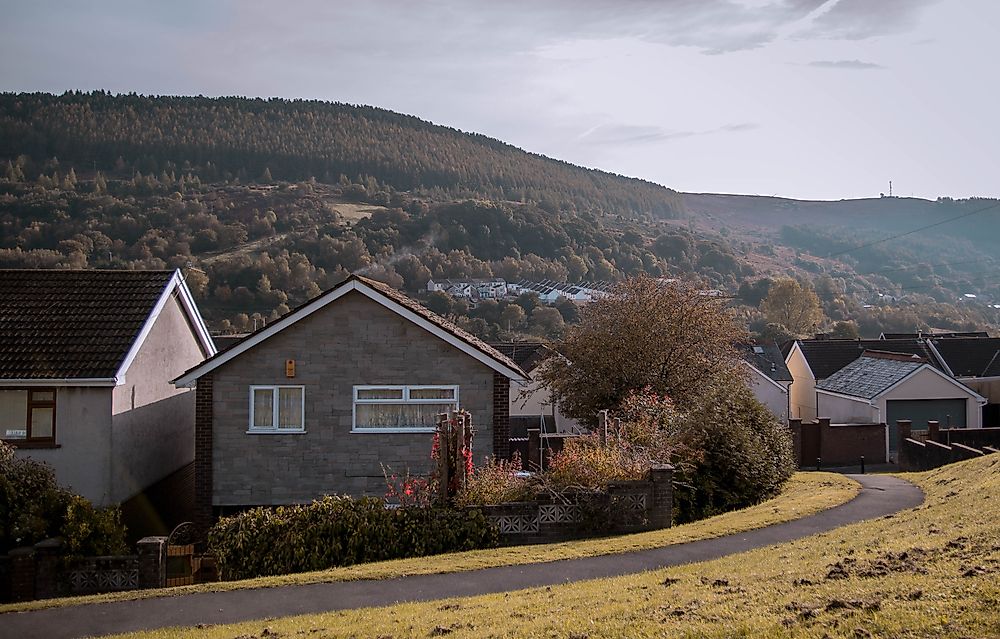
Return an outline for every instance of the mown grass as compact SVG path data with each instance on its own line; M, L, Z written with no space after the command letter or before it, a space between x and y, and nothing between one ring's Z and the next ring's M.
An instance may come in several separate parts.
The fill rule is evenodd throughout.
M278 619L196 629L172 629L128 635L137 639L159 639L179 636L215 639L272 635L330 637L577 637L706 637L844 637L854 639L870 637L1000 637L1000 454L923 473L903 476L925 489L926 503L914 509L789 543L711 561L641 574L502 594Z
M841 475L830 473L798 473L788 482L779 496L755 506L669 529L622 536L543 545L521 546L372 563L300 574L163 589L55 599L0 605L0 613L32 610L53 607L128 600L162 596L175 596L193 593L367 579L387 579L410 575L458 572L505 565L516 565L634 551L738 533L804 517L849 501L856 495L860 487L857 483Z

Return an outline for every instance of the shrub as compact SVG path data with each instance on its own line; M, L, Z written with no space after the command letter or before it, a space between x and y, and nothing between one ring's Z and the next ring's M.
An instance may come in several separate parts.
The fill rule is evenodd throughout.
M675 478L681 484L674 492L674 511L677 521L682 523L749 506L776 495L795 469L790 432L755 398L750 390L741 384L733 384L727 389L720 388L709 395L693 410L682 418L690 447L702 451L691 465L679 468Z
M563 450L553 456L544 475L545 486L557 491L569 488L581 488L595 490L604 489L610 481L635 480L644 478L649 468L649 461L644 451L629 445L624 441L613 442L607 445L602 445L597 434L590 434L580 437L566 439Z
M455 500L457 506L482 505L492 505L531 499L535 493L535 485L529 478L520 474L522 465L519 453L515 451L510 461L491 458L485 465L474 468L464 488L457 495Z
M0 441L0 554L17 547L31 545L47 538L60 537L64 539L69 556L77 556L121 554L125 552L125 529L120 520L120 513L117 508L97 509L86 499L60 488L50 467L35 460L16 458L12 447Z
M327 496L309 504L271 508L255 508L233 516L220 519L209 533L209 547L216 556L222 578L229 580L316 570L359 563L492 547L498 544L498 532L488 522L481 511L436 507L387 509L382 499Z

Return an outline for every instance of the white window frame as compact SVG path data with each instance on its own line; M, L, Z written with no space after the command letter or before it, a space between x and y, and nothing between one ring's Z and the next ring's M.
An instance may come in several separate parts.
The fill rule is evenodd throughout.
M357 404L391 404L395 405L404 404L453 404L456 411L459 406L459 385L354 385L352 392L352 433L435 433L436 427L358 427L357 422ZM438 399L410 399L410 390L453 390L454 398L450 400ZM358 392L365 390L402 390L402 399L358 399Z
M305 385L293 385L281 384L279 385L250 385L249 390L249 418L247 434L306 434L305 425L306 418L305 409ZM279 392L281 388L296 388L301 390L301 404L300 413L302 422L299 428L278 428ZM272 410L272 427L254 427L254 400L255 390L267 389L273 391Z

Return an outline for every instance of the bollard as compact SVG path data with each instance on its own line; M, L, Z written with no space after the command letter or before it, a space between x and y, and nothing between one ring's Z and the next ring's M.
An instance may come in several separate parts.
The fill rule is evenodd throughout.
M821 469L821 458L819 457L817 457L816 462L816 471L820 471Z
M860 459L861 465L861 474L865 474L865 457L862 455Z

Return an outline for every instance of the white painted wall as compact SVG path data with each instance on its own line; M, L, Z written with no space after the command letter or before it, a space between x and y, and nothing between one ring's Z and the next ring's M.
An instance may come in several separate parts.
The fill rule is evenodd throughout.
M819 391L816 395L819 416L829 418L833 424L864 424L879 423L883 420L879 416L879 409L871 404L868 400L829 395Z
M174 388L170 381L203 360L206 354L190 328L182 308L176 299L170 299L165 305L125 375L125 383L114 388L110 432L111 458L107 488L112 502L124 501L192 461L194 457L194 389Z
M18 449L15 454L21 458L30 458L47 463L53 468L58 483L83 496L98 506L106 506L114 503L109 490L108 471L112 464L109 425L111 421L112 391L111 387L56 387L56 438L57 448L43 449Z
M797 347L793 347L786 360L786 364L793 378L793 382L790 389L790 407L791 417L809 421L817 419L817 411L815 387L816 382L803 355Z
M562 433L577 433L585 430L577 421L562 414L552 400L551 395L539 381L535 380L525 384L521 384L511 381L509 411L511 417L526 417L545 416L547 426L555 424L555 432Z
M775 383L754 367L747 363L747 367L750 372L749 385L756 398L770 410L782 423L786 423L788 418L789 394L789 383Z

